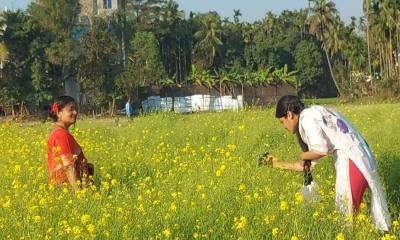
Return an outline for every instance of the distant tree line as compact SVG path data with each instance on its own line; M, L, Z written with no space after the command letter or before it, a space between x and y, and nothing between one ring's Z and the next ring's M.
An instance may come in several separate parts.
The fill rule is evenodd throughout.
M184 14L174 0L123 0L118 10L108 17L90 16L90 26L82 25L78 17L81 10L80 0L41 0L33 2L25 11L4 11L0 15L0 105L39 104L50 100L62 90L66 79L75 79L86 97L88 106L95 108L102 106L113 106L116 100L134 95L140 86L180 86L193 83L221 90L227 86L248 85L254 86L289 82L296 86L300 95L307 97L340 96L359 97L365 95L398 94L400 87L400 3L395 0L363 0L364 15L358 19L352 18L351 23L346 25L339 17L334 2L326 0L313 0L310 8L296 11L283 11L279 16L268 11L262 20L249 23L241 21L241 10L234 10L232 20L222 17L216 12Z

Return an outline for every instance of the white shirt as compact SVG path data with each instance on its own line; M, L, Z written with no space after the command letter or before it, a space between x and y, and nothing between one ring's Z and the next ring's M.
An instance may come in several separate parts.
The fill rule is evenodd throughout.
M345 214L353 214L353 208L349 174L349 159L351 159L366 179L371 190L371 215L376 228L387 231L390 227L391 221L384 193L378 176L374 157L367 143L356 129L342 116L338 113L330 109L320 106L312 106L303 110L299 117L299 130L301 138L308 146L309 150L315 151L324 154L329 153L333 154L333 158L336 171L336 193L335 202L337 207Z

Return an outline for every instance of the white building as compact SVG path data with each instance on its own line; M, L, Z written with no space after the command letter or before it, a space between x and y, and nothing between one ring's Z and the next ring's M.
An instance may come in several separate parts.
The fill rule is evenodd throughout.
M85 17L98 16L108 16L110 15L116 10L120 7L120 0L80 0L81 8L81 10L80 17L85 18Z

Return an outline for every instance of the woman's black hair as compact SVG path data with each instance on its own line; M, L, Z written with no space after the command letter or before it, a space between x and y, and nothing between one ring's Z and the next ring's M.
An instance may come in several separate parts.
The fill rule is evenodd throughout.
M292 95L286 95L282 97L281 97L278 102L276 108L276 118L278 118L285 117L288 111L292 112L299 115L303 110L305 107L304 103L301 101L299 97ZM299 131L297 131L296 134L297 139L300 146L303 152L304 152L308 151L308 147L307 145L302 139L300 135Z
M57 122L58 118L57 113L61 111L67 104L73 103L75 104L76 102L74 98L70 96L60 96L58 97L57 97L50 110L49 117L55 122Z
M276 118L280 118L286 116L287 112L291 112L296 114L300 114L305 107L304 103L301 101L299 97L292 95L286 95L282 97L281 97L278 102L276 108L276 115L275 113Z

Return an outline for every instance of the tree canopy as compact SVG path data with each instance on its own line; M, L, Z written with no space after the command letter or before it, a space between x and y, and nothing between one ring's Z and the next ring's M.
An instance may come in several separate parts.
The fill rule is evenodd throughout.
M400 92L400 5L397 0L363 1L364 15L358 19L353 18L351 23L345 24L340 18L334 2L327 0L314 0L309 9L283 11L279 16L267 11L263 19L250 23L241 21L240 9L234 11L231 18L223 18L216 12L192 13L185 14L174 0L124 0L113 14L99 15L81 12L80 0L42 0L33 2L26 11L6 11L0 13L0 79L1 105L19 102L41 103L61 92L67 78L75 80L91 105L99 108L117 97L130 96L141 86L182 85L192 83L222 89L222 86L273 84L286 81L295 85L300 95L311 97L335 96L339 95L355 97L380 94L389 90L394 93ZM82 21L82 14L86 14L90 21Z

